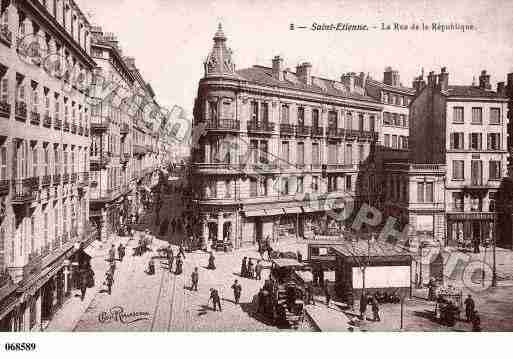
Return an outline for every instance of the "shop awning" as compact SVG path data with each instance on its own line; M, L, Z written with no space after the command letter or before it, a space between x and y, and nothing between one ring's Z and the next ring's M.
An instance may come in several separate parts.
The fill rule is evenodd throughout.
M245 211L245 216L248 217L264 216L266 215L266 211L264 210L256 210L252 211Z
M290 207L288 208L284 208L285 212L288 214L294 214L301 213L301 211L302 211L300 207Z

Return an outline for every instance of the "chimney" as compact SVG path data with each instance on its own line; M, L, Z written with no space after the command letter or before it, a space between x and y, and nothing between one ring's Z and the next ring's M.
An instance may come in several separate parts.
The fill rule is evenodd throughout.
M479 88L489 90L491 90L490 77L491 76L486 73L486 70L482 70L481 74L479 77Z
M447 71L446 67L442 67L441 69L441 73L439 75L439 87L441 91L446 91L448 88L449 74Z
M354 78L355 74L354 72L350 72L341 76L341 82L347 87L349 92L352 93L354 93L355 89L355 80Z
M400 78L399 73L397 70L393 70L392 67L388 66L387 68L386 66L384 73L383 82L387 85L389 85L395 87L399 87L400 85Z
M283 59L278 55L273 58L272 63L272 73L273 77L279 81L283 81L284 80L283 71Z
M312 65L308 62L304 62L296 67L296 75L302 83L309 86L312 84L311 71L311 69Z
M507 97L506 93L505 82L498 82L497 85L497 95L500 97Z
M426 86L426 83L424 79L424 68L422 68L420 76L414 78L414 81L412 82L412 86L415 90L417 94L418 93Z
M428 86L434 88L436 86L437 82L437 77L434 73L434 71L430 71L428 75Z

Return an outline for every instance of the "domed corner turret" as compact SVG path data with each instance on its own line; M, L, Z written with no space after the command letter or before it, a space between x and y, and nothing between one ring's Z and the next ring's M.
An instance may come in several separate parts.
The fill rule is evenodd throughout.
M218 28L213 38L214 44L204 64L205 77L220 76L235 76L235 66L232 60L232 51L226 45L227 38L222 28L222 24L219 22Z

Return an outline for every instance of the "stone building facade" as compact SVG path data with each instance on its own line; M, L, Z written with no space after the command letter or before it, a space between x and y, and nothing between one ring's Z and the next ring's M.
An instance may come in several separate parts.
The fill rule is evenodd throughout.
M312 76L309 62L298 65L295 72L284 68L283 59L277 56L272 60L272 67L257 66L236 70L221 27L214 36L214 46L205 63L205 76L200 80L194 111L194 129L202 134L193 156L193 172L192 179L202 220L200 233L206 241L231 241L238 248L268 237L275 238L286 236L310 236L314 230L330 224L326 216L328 211L346 211L358 202L360 172L369 165L368 161L378 139L382 107L379 102L365 95L365 76L352 73L344 74L339 81Z

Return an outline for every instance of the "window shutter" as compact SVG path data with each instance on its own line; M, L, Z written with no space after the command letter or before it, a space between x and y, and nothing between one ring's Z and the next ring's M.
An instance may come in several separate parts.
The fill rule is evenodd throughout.
M456 134L452 133L450 135L450 149L454 149L454 135Z

